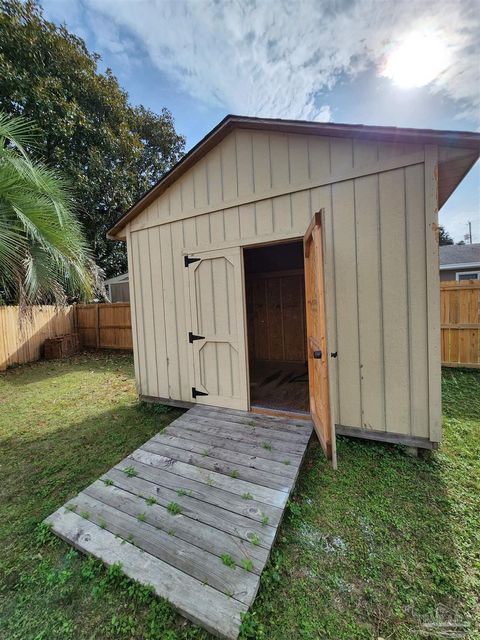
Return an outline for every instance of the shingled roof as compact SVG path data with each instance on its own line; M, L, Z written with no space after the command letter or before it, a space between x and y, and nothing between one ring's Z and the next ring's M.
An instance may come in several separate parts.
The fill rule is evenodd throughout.
M440 246L440 267L446 268L446 265L467 265L469 264L477 266L480 264L480 243L474 243L476 244L456 245L450 245Z

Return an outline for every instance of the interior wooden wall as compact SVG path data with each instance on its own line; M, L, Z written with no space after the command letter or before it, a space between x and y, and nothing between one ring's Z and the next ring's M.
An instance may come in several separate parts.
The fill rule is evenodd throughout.
M305 362L306 356L305 304L304 297L304 277L303 270L291 270L291 271L250 274L247 279L247 308L249 356L250 360L298 362Z

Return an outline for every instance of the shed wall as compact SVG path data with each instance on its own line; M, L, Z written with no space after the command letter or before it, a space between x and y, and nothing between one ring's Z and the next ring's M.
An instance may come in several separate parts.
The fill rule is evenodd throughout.
M436 440L440 439L440 409L439 368L432 345L439 342L438 300L439 296L438 254L435 229L436 211L434 172L425 167L425 151L416 145L398 145L309 136L238 131L230 135L127 227L131 279L135 361L139 392L144 395L192 402L188 354L188 325L185 304L183 253L229 246L243 246L303 236L314 212L325 207L325 275L329 352L338 351L338 357L329 359L334 424Z

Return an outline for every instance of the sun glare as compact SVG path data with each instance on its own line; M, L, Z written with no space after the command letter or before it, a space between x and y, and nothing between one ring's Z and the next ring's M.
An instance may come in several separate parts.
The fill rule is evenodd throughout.
M389 78L398 86L404 88L422 87L430 83L436 78L448 67L450 60L449 52L444 38L432 32L421 31L408 34L389 54L381 74Z

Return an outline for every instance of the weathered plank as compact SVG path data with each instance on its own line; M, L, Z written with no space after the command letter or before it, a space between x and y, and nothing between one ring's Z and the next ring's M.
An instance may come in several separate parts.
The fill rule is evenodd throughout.
M202 626L212 633L233 640L237 639L241 622L240 614L249 610L246 605L223 594L208 585L204 584L181 571L126 542L123 542L107 531L73 513L62 508L47 518L47 522L51 523L53 532L81 551L92 555L108 565L120 563L123 571L127 576L144 584L152 586L159 596L167 599L180 613L193 622Z
M203 455L205 454L227 462L237 463L243 466L264 471L273 476L277 476L289 478L294 478L296 474L296 470L286 460L283 464L253 455L249 455L215 446L206 447L205 444L200 443L184 438L180 438L162 433L154 435L148 443L153 442L196 453Z
M223 593L248 605L252 602L258 587L258 576L239 567L232 568L225 565L219 557L143 521L137 517L129 515L82 492L75 497L73 502L77 507L76 513L143 550L204 583L208 584ZM171 530L174 531L174 522L179 516L172 516Z
M219 426L209 425L191 420L180 418L166 428L164 433L173 433L174 429L184 428L194 432L212 436L220 439L219 446L231 447L229 443L237 443L242 446L250 445L257 448L259 455L263 454L267 459L273 459L271 453L281 456L281 460L285 459L286 455L301 457L302 453L305 449L305 445L300 445L287 443L269 438L257 436L251 434L237 433L228 431Z
M224 422L219 411L194 409L173 422L164 432L157 434L69 502L69 510L60 509L47 519L53 526L53 531L86 553L91 553L108 564L120 562L126 575L154 586L156 593L166 598L184 615L220 637L233 640L238 637L241 613L247 611L254 598L287 501L298 473L312 428L308 422L293 433L288 421L270 426L270 418L256 420L253 427L247 423L251 414L225 412ZM235 568L222 560L230 556ZM179 513L171 513L174 502Z
M292 465L300 466L301 460L301 456L289 454L249 443L230 439L229 441L220 435L213 435L197 429L197 425L192 424L188 426L175 421L162 432L165 435L170 435L190 440L210 446L214 446L241 453L253 455L268 460L282 463L286 460L290 461Z
M212 424L228 431L232 431L238 434L255 435L260 436L265 440L279 441L288 443L304 445L308 442L311 434L296 434L286 430L280 431L262 423L242 421L234 416L228 416L222 419L221 414L205 415L195 411L189 418L190 421L202 424Z
M245 501L241 496L216 487L208 483L203 483L180 476L154 466L127 459L115 467L121 471L127 466L133 466L139 476L163 487L177 491L182 489L192 492L192 496L200 500L235 512L257 521L261 522L266 513L272 526L278 525L282 514L282 509L257 501L253 493L254 499Z
M166 506L173 501L181 506L183 514L196 521L204 523L247 541L251 540L254 535L258 538L259 546L269 549L274 537L275 529L269 526L265 527L259 522L243 515L197 499L193 494L178 495L177 491L159 485L140 477L129 477L123 471L113 468L101 478L110 481L116 486L132 493L155 497L159 504ZM249 502L244 502L246 508Z
M234 423L251 427L266 428L272 433L276 434L280 437L285 434L296 437L300 442L308 442L312 431L312 425L310 419L301 420L282 418L260 414L249 413L246 418L245 412L237 412L229 409L223 412L219 409L205 406L194 406L189 415L196 415L204 417L216 418L230 423Z
M201 468L213 471L229 476L234 477L267 487L288 493L293 483L293 479L289 479L274 475L235 463L229 463L214 457L205 452L197 454L156 442L152 441L142 445L141 450L161 455Z
M288 497L287 493L235 478L229 477L223 474L198 468L192 465L181 462L168 457L149 452L142 449L137 449L125 460L132 460L141 462L162 469L166 470L173 474L192 480L214 486L229 492L242 496L243 494L255 492L255 498L260 502L277 507L283 507L286 503Z
M82 492L95 499L136 518L141 514L145 522L167 533L201 548L219 557L223 554L229 554L239 567L244 560L250 559L253 564L252 573L260 574L268 558L268 551L264 548L250 544L237 537L192 519L182 511L177 515L173 515L165 507L155 503L150 505L146 499L115 486L107 486L103 481L96 481ZM71 502L76 503L75 497Z

